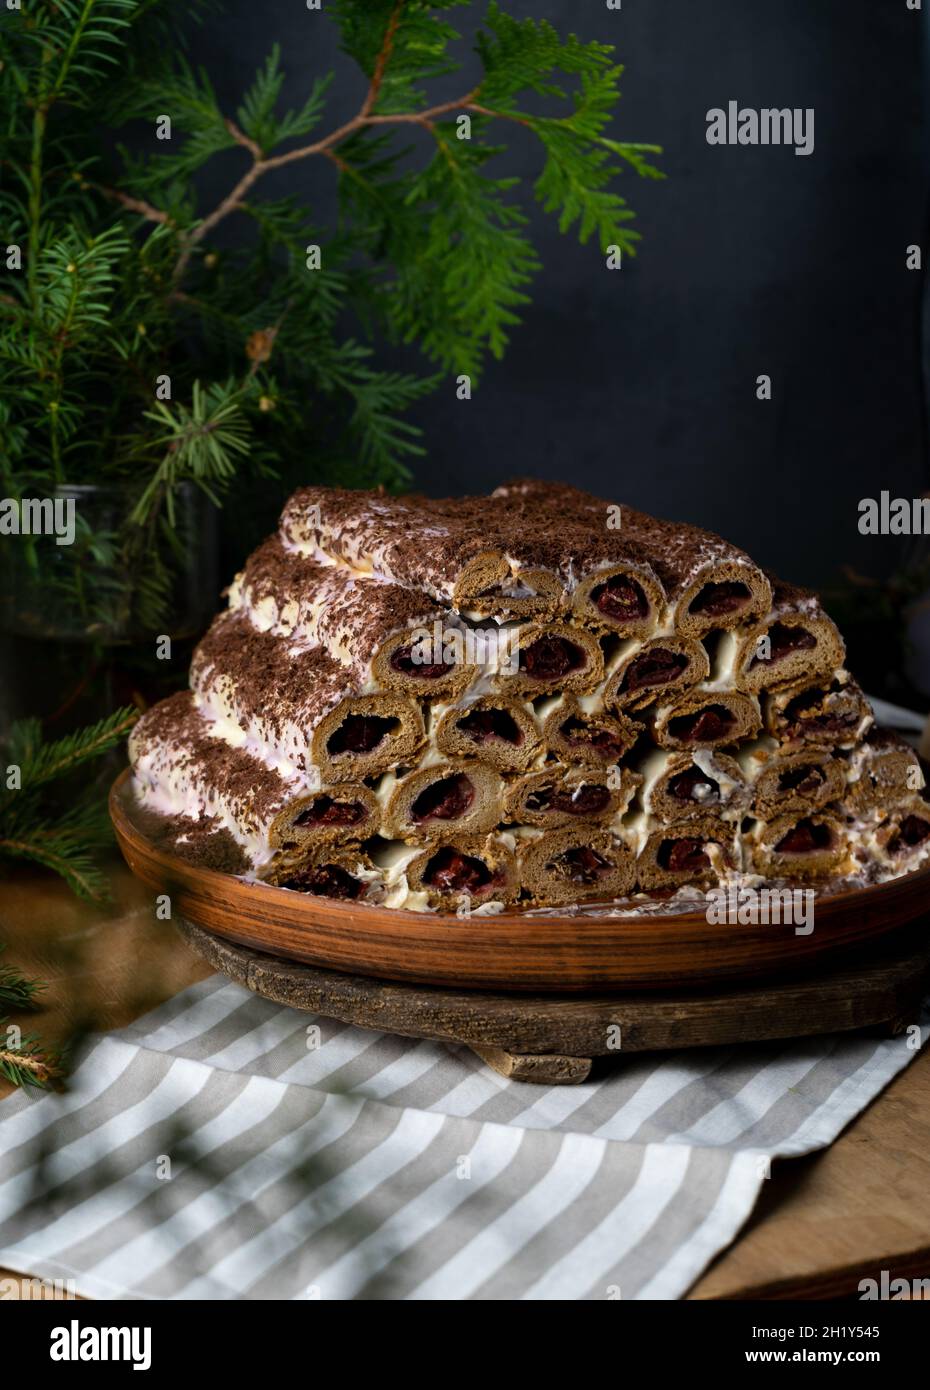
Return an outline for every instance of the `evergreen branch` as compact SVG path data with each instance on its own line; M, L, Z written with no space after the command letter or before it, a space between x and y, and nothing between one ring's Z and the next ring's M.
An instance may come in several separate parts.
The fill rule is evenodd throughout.
M249 448L249 430L243 410L244 388L231 381L212 384L205 388L197 380L193 383L191 404L157 402L152 410L145 412L145 417L163 429L149 441L149 448L161 451L161 459L130 515L130 524L143 527L159 511L162 500L166 504L170 523L174 523L173 494L179 482L186 478L192 479L218 506L217 488L221 490L228 485L235 473L234 455L247 455Z
M632 254L639 236L623 225L632 218L623 198L604 189L617 170L606 161L613 152L643 176L662 177L643 155L660 152L657 146L609 140L601 134L617 96L621 67L610 65L611 46L595 43L582 44L573 34L564 43L547 21L513 21L493 1L486 16L490 35L480 34L478 46L486 70L481 83L463 96L419 110L376 112L407 6L415 18L423 19L425 7L416 0L390 0L379 45L370 64L369 88L356 115L318 141L277 155L264 153L263 146L226 119L227 129L252 155L254 161L223 200L185 235L174 273L175 283L185 274L194 247L233 211L240 209L253 185L268 172L319 154L329 159L343 172L351 172L351 164L336 154L336 148L369 127L415 124L433 132L437 123L454 111L514 121L535 131L547 150L547 162L536 184L536 196L548 211L559 210L562 232L578 221L582 243L596 230L603 249L615 242ZM524 87L545 95L565 96L563 90L544 76L556 68L581 77L581 88L572 115L561 119L536 117L513 108L514 94ZM253 91L251 114L254 129L268 126L280 85L275 47ZM371 26L381 22L387 0L379 0L361 39L356 31L353 50L365 66ZM491 349L499 356L507 339L496 333ZM343 21L358 12L344 4L338 9ZM443 29L435 54L453 31Z
M225 122L227 129L235 141L247 149L252 154L254 159L261 160L263 156L262 147L256 142L248 137L231 119L227 118Z
M253 156L253 163L219 204L194 227L186 237L173 274L175 283L181 279L189 263L194 246L201 241L228 215L241 207L246 195L258 179L268 172L315 155L327 155L339 144L364 127L369 125L411 123L427 126L442 116L467 106L477 93L469 92L465 97L436 105L426 111L381 115L372 114L384 81L405 0L394 0L374 64L368 90L356 115L322 139L303 147L274 156L265 155L259 142L243 135L227 118L225 124L235 140L249 149ZM255 130L270 114L268 103L276 98L278 87L274 85L277 66L277 51L275 47L266 66L263 82L255 93L250 114Z
M35 1036L20 1037L19 1043L14 1045L11 1026L7 1018L0 1014L0 1075L13 1084L20 1086L44 1086L62 1074L62 1054L58 1052L44 1052ZM36 996L46 988L43 982L27 979L14 966L0 966L0 1009L12 1009L19 1012L37 1008ZM0 943L0 952L5 947Z
M271 157L256 158L251 166L219 204L196 225L184 239L184 246L174 270L174 280L179 280L188 266L194 246L201 241L228 215L242 207L247 193L259 179L268 173L309 157L328 154L335 147L366 126L412 124L426 126L451 112L471 109L472 92L463 97L438 104L425 111L387 115L356 115L322 139L309 145Z
M45 989L44 983L28 979L20 974L14 966L0 965L0 1006L20 1011L36 1007L35 995ZM6 948L0 942L0 953Z
M0 1075L14 1085L25 1088L30 1086L45 1089L54 1081L61 1078L65 1073L63 1053L56 1051L44 1051L38 1038L34 1036L27 1036L22 1038L18 1046L0 1046ZM10 1029L7 1020L0 1017L0 1032Z
M129 211L137 213L148 220L161 224L171 224L174 220L169 214L143 199L135 197L119 189L113 188L86 180L89 186L94 188L105 196L117 202Z
M177 55L167 0L39 0L8 16L0 76L0 126L4 131L0 220L27 249L26 270L0 298L0 491L17 497L34 488L104 476L132 489L131 511L108 536L82 533L48 579L90 633L164 621L177 569L175 497L185 481L220 501L245 473L305 475L307 456L334 481L397 484L421 441L405 412L435 382L380 371L358 336L415 343L428 361L476 377L488 356L502 355L539 267L515 178L488 176L488 162L504 150L487 142L492 120L532 130L544 157L534 195L564 228L633 250L632 213L615 191L622 172L657 178L652 146L609 138L621 71L607 46L562 36L543 21L510 19L492 2L476 44L483 72L457 99L437 101L429 83L459 68L449 13L468 0L332 0L328 8L366 82L356 113L329 130L323 123L330 75L314 79L294 109L280 110L285 81L276 44L231 112L221 109L209 74ZM338 172L339 214L333 228L315 226L295 200L264 198L263 176L318 155ZM95 126L151 117L167 110L181 139L144 158L124 151L121 178L103 173ZM201 211L193 174L224 149L245 152L225 195ZM258 225L257 243L208 245L214 231L232 212L243 212ZM163 15L157 43L136 21L154 8ZM153 400L154 382L167 374L174 401ZM307 243L322 247L322 264L307 274ZM424 166L422 144L399 134L410 129L429 133ZM534 94L549 100L544 117L525 107ZM26 547L27 562L39 573L38 551ZM455 117L472 118L465 133Z
M22 790L32 790L68 773L86 762L107 752L125 737L139 717L139 712L130 706L116 711L93 725L81 729L50 744L42 744L39 723L35 720L21 721L14 729L9 748L10 759L22 768Z
M28 860L52 871L65 880L74 893L85 900L102 901L106 895L107 885L105 877L82 846L72 844L72 837L59 835L53 830L34 832L33 838L0 839L0 856Z
M403 7L403 0L395 0L385 29L382 42L376 57L368 91L358 115L363 119L369 116L377 101L393 47Z
M79 896L98 901L106 895L106 880L93 861L92 852L109 841L109 822L97 788L93 783L78 789L66 801L67 809L62 813L60 795L52 802L43 800L43 791L51 781L70 775L120 742L138 718L138 711L130 707L116 711L96 724L44 745L38 720L23 720L13 726L6 755L21 774L15 787L0 781L0 857L29 860L58 873Z

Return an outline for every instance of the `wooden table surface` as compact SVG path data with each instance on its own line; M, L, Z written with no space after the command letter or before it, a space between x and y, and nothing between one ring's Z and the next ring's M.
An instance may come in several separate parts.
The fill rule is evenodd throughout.
M888 1271L889 1277L930 1278L930 1050L926 1049L827 1150L809 1157L776 1163L755 1210L735 1243L721 1254L688 1295L694 1299L856 1297L858 1280ZM210 972L209 967L183 945L170 924L154 919L150 895L119 862L112 868L113 902L104 909L80 903L53 877L26 869L4 879L0 888L0 941L8 944L1 959L48 983L40 1012L19 1019L52 1044L85 1029L103 1030L121 1027ZM0 1080L0 1100L13 1089Z

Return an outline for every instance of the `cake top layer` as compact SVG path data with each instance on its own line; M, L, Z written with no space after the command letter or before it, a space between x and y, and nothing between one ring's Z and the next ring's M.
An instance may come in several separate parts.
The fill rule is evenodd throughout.
M613 504L566 485L518 479L500 487L488 497L428 498L413 493L398 498L381 493L307 487L292 494L281 516L281 533L286 543L312 553L315 549L354 567L436 595L446 601L454 596L457 579L468 565L490 551L507 557L513 568L539 568L556 574L569 586L594 569L610 563L627 563L653 569L671 595L687 586L706 565L726 563L756 568L748 554L712 533L688 524L663 521L623 504L618 529Z
M620 561L627 555L644 557L659 575L670 597L689 584L705 565L719 563L733 563L756 567L749 555L714 533L688 523L663 520L625 504L617 504L621 509L619 529L607 531L605 541L610 550L610 559ZM575 531L593 527L606 528L609 502L572 486L530 478L517 478L505 482L490 495L491 500L505 503L511 515L521 518L523 526L542 509L557 531L564 525Z
M297 647L321 645L348 669L357 683L364 684L373 655L392 633L428 624L441 612L434 601L419 591L376 578L363 576L345 565L315 559L289 549L278 534L267 539L250 557L230 589L230 608L247 614L255 628L287 639Z
M650 559L633 538L619 543L615 534L607 531L605 510L599 526L593 526L591 515L570 518L533 498L506 505L491 498L428 498L413 494L393 498L384 494L309 487L301 489L287 501L280 523L285 540L303 548L314 547L365 572L373 572L448 600L452 598L457 579L468 564L492 551L506 556L520 568L540 568L558 574L563 581L619 557L648 565Z

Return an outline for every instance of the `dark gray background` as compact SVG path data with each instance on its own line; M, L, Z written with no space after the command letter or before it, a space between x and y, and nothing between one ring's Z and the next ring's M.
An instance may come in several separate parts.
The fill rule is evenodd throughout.
M470 403L456 401L452 382L417 410L430 452L417 469L417 483L432 493L483 491L514 471L561 478L670 517L708 524L796 581L823 585L844 561L871 573L886 573L899 562L901 541L858 537L857 502L883 488L911 497L927 485L920 366L920 273L905 269L906 246L924 240L927 210L921 61L923 18L900 0L630 0L614 13L600 0L510 2L509 13L549 17L559 28L613 43L626 68L616 134L663 144L663 183L627 177L623 191L638 214L641 254L612 274L595 245L580 247L527 199L545 267L505 361L491 364ZM295 0L234 0L208 19L192 43L231 110L273 38L283 43L287 96L298 100L311 76L334 66L333 119L356 110L364 84L353 64L339 53L334 23ZM815 107L816 146L806 159L785 148L707 146L705 111L732 98L747 106ZM322 217L332 209L333 169L321 160L295 166L274 192L298 189ZM534 177L540 164L534 139L508 125L506 167ZM486 7L478 3L449 17L470 33ZM218 159L209 174L208 196L226 189L229 172ZM762 372L773 377L774 401L759 403L754 379Z

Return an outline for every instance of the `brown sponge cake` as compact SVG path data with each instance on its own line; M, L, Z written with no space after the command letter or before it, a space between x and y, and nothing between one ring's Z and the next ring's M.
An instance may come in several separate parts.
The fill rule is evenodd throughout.
M756 821L746 841L755 871L769 878L817 878L836 870L845 862L848 851L848 835L842 819L826 809L804 813L782 816L768 822Z
M403 760L411 761L426 741L422 713L415 701L394 691L363 695L350 682L346 669L319 646L294 646L284 637L256 630L242 613L228 611L217 618L193 655L190 680L199 706L211 717L240 732L266 763L306 774L315 768L325 780L344 781L371 776Z
M553 830L518 831L516 839L520 877L524 892L538 904L561 905L598 898L607 900L625 897L632 889L634 878L634 861L629 847L606 829L567 827Z
M312 896L322 894L354 904L468 915L626 898L633 891L691 899L708 884L796 880L826 888L850 872L867 882L895 876L930 858L930 820L916 756L898 740L874 729L868 702L845 668L843 640L815 596L766 574L737 546L699 527L663 520L562 484L517 478L486 497L439 499L307 486L286 501L277 533L254 551L229 588L229 603L193 653L189 690L146 713L130 741L136 797L157 842L188 858Z
M430 731L439 750L450 757L475 757L505 772L526 770L537 757L542 741L532 705L522 701L501 696L482 696L470 701L447 706L439 704L433 706Z
M657 705L652 715L654 740L659 747L683 750L704 747L724 747L734 745L758 733L761 721L758 703L754 697L735 691L728 692L698 687L672 702Z
M431 763L399 779L388 797L383 819L385 834L392 838L416 841L444 840L460 834L491 831L501 821L503 802L503 783L499 774L490 766L477 760L450 760Z
M706 680L710 673L709 659L704 647L696 640L677 634L642 641L630 640L622 644L609 663L609 673L604 693L605 707L621 711L630 712L641 709L660 699L664 702Z
M506 792L504 819L513 823L550 828L587 823L606 824L627 810L641 779L629 769L617 770L620 775L614 776L606 770L547 762L545 766L515 780Z
M845 646L835 625L822 609L815 595L778 581L773 582L773 609L758 623L745 630L739 642L735 663L735 679L740 688L755 693L767 688L779 688L802 680L829 677L844 664Z

